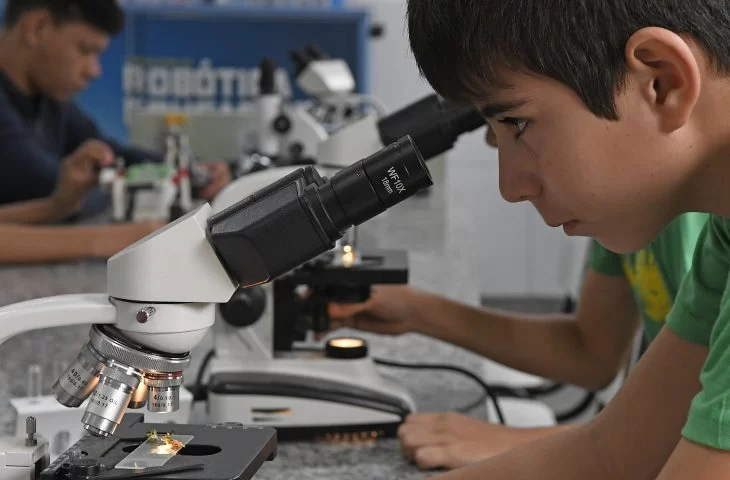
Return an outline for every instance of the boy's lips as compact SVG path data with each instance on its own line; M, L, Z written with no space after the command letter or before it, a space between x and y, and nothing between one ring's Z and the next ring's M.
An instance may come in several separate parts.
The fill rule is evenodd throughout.
M546 222L547 225L554 228L561 227L563 228L565 232L569 234L570 231L574 230L579 223L579 220L574 219L565 221L557 222Z
M578 221L576 220L566 220L568 221L554 222L546 221L547 225L553 228L561 227L570 223Z

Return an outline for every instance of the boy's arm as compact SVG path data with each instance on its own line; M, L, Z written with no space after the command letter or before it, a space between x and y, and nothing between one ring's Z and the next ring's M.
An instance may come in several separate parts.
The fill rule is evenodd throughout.
M50 223L59 220L69 213L50 197L40 199L19 202L0 207L0 223L25 224L35 224Z
M40 226L0 225L0 264L23 264L67 261L90 258L106 259L157 229L160 225L153 223L140 223L103 226L45 227Z
M673 453L657 480L693 480L697 479L708 480L726 480L730 475L730 452L713 449L682 439Z
M664 328L618 394L602 413L587 425L524 446L476 465L435 477L438 480L463 480L493 478L527 479L596 480L634 479L641 480L656 478L678 442L691 400L700 389L698 377L707 354L707 348L681 339L670 329ZM705 477L701 473L712 465L697 467L703 470L687 470L688 474L683 474L685 466L679 464L691 455L715 464L712 459L680 446L677 453L667 469L673 468L680 476L664 477L660 480L720 478L714 471Z
M620 368L637 327L637 310L630 287L625 277L604 275L590 269L586 272L576 314L543 316L507 313L494 310L470 309L455 302L432 300L434 307L421 321L414 320L419 332L459 345L515 369L593 389L603 388L611 382Z
M62 161L59 172L57 184L52 194L44 198L0 206L0 223L29 224L49 223L62 219L75 211L81 204L86 194L97 182L97 172L101 167L112 164L113 160L112 152L107 145L96 140L89 140L84 143Z
M415 332L435 337L470 350L513 368L537 375L596 389L602 388L613 380L624 358L636 328L637 311L627 280L622 276L605 275L589 270L585 277L577 315L539 315L515 314L473 307L405 286L377 286L367 302L358 304L332 304L329 309L333 329L344 326L382 334L395 334Z

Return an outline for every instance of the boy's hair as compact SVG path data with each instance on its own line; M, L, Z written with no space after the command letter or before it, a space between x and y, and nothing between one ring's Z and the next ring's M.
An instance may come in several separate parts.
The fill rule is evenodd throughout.
M112 36L117 34L122 30L124 23L124 13L115 0L7 0L4 15L5 27L12 28L26 12L42 9L49 11L54 21L58 24L73 22L81 22L86 23Z
M505 73L512 71L554 79L564 84L574 91L595 115L609 119L618 119L614 95L625 86L626 69L625 46L631 35L643 27L658 26L688 36L704 49L718 74L730 73L730 0L408 0L408 24L411 48L422 74L437 92L450 99L458 101L477 100L487 87L508 88L504 78Z

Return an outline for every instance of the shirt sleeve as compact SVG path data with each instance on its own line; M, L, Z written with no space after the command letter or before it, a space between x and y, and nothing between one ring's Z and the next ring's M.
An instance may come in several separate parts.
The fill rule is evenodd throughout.
M109 145L117 156L123 157L127 165L149 162L160 163L163 159L163 155L158 152L154 152L139 148L122 145L112 139L106 138L98 128L95 122L84 113L74 102L69 104L68 121L68 140L67 151L72 152L77 148L85 141L91 139L97 139L103 141Z
M700 235L690 272L683 282L673 309L668 318L668 326L684 340L709 346L709 353L700 375L702 390L693 399L682 435L689 440L715 449L730 450L730 310L726 295L730 262L730 244L727 227L728 220L712 216Z
M624 274L621 256L604 248L596 240L592 240L591 243L588 263L588 267L597 272L605 275L614 276L623 276Z

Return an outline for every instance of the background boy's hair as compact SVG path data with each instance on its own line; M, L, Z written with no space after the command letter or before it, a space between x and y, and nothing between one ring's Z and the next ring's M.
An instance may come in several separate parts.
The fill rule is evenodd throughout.
M625 86L626 71L625 46L631 35L642 28L652 26L662 27L691 38L704 49L719 74L730 72L730 0L408 0L408 24L411 47L422 74L437 92L451 100L468 101L478 99L486 87L507 87L503 73L514 71L550 78L565 84L578 95L590 110L601 118L618 119L614 94Z
M7 0L4 15L5 27L12 28L24 14L33 10L42 9L48 10L56 23L61 24L72 22L84 22L110 35L115 35L122 30L124 23L124 13L115 0Z

